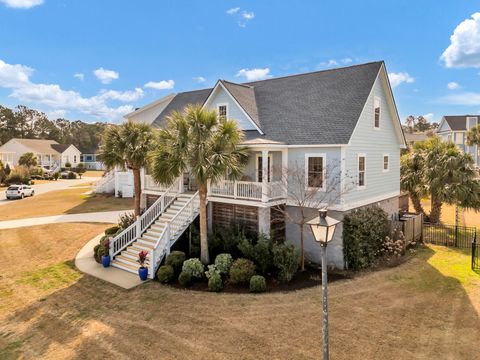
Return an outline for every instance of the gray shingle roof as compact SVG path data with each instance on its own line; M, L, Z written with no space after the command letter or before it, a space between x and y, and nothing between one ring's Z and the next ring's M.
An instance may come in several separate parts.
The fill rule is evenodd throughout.
M245 110L259 126L266 135L255 137L290 144L344 144L348 143L379 71L383 62L370 63L341 68L276 78L242 84L236 84L224 81L223 83ZM187 104L202 104L206 100L212 89L205 89L177 94L167 107L157 118L154 122L154 126L163 126L165 119L173 110L182 111ZM248 138L255 138L251 133ZM257 113L255 118L255 107Z
M445 119L448 124L453 131L465 131L467 130L466 121L467 117L479 117L475 115L454 115L452 116L444 116Z
M62 153L71 146L68 144L52 144L51 147L57 151L57 152Z

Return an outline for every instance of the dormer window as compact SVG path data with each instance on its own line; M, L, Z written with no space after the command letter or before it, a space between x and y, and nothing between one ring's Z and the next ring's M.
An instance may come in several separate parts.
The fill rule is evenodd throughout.
M380 98L378 97L374 97L374 128L380 128Z
M227 119L227 115L228 109L226 104L220 104L222 105L218 105L218 112L219 118L223 120Z

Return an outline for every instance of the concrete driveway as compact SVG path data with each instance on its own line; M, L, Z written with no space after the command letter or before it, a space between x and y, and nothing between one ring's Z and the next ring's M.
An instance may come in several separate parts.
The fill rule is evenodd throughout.
M35 195L38 195L52 191L58 190L62 190L67 189L73 186L81 184L99 180L101 178L89 177L83 177L82 179L68 180L62 180L52 181L48 183L36 185L31 185L35 192ZM0 206L10 203L10 201L6 199L5 195L5 191L0 191Z

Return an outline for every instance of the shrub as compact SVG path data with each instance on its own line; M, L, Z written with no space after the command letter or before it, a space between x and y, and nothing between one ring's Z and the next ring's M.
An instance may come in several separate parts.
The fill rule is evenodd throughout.
M185 253L181 251L173 251L167 256L165 264L168 265L172 266L173 270L174 270L175 274L179 274L182 270L182 267L186 257Z
M255 275L251 277L250 282L250 292L254 293L258 293L265 292L266 290L266 281L264 277L260 275Z
M124 213L119 216L118 225L120 228L125 229L127 228L136 221L136 217L135 217L134 213Z
M273 261L274 265L278 270L278 277L280 281L286 283L290 282L294 275L298 269L300 261L300 252L295 248L293 244L289 243L283 243L279 244L273 244Z
M67 178L70 179L76 179L77 175L73 172L69 171L71 172L68 172Z
M209 251L212 257L214 257L221 253L227 253L231 254L234 259L242 255L238 247L239 243L247 237L240 226L236 232L231 229L232 228L217 227L212 235L209 239Z
M101 263L101 260L102 256L110 254L109 253L109 236L104 235L101 239L100 238L99 244L94 247L94 256L95 260L99 263Z
M233 259L231 255L227 253L223 253L216 256L215 260L215 264L216 268L222 276L223 275L228 275L232 264L233 263Z
M114 226L110 227L106 229L105 230L105 235L115 235L120 228L119 226Z
M272 242L262 233L255 245L252 243L251 239L246 238L242 239L238 246L244 257L254 261L258 269L262 274L266 274L271 267L273 263Z
M378 256L380 256L384 241L390 230L390 226L387 213L379 207L375 206L353 211L344 217L343 226L343 236L344 258L347 269L358 270L370 267Z
M173 280L175 273L173 267L170 265L162 265L157 271L157 277L159 281L163 283L167 283Z
M102 245L98 244L94 247L93 251L94 253L94 258L97 263L101 263L101 256L98 255L98 251L101 246Z
M249 280L255 273L255 264L250 260L243 258L239 258L234 261L230 269L230 281L234 284L248 284Z
M200 260L197 258L190 258L192 259L185 260L182 267L182 272L186 272L187 273L192 277L198 278L202 278L204 273L204 267Z
M221 291L223 287L223 284L221 276L218 272L214 272L210 277L208 281L208 289L209 287L210 291L217 292Z
M71 168L72 166L70 162L66 162L65 164L65 168Z
M59 172L55 172L53 175L54 180L58 180L59 176L60 178L60 173Z
M179 276L178 279L179 284L183 287L185 288L191 285L191 277L189 273L182 271Z
M216 275L221 275L219 271L216 266L212 264L213 265L208 265L208 269L209 270L205 271L205 274L208 280L209 279L213 276Z
M22 166L18 166L13 170L10 173L6 178L5 181L6 185L17 184L29 184L30 182L30 174L28 169Z

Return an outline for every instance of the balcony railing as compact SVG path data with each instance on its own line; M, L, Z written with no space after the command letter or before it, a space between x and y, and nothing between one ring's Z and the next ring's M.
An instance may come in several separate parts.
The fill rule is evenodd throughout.
M261 201L266 202L272 200L284 198L286 197L284 185L282 181L278 181L267 183L265 185L260 182L237 181L223 180L215 184L211 184L209 188L209 196L222 197L235 199Z
M171 186L166 185L162 185L155 182L152 177L151 175L145 175L145 189L149 190L153 190L161 192L165 191Z

